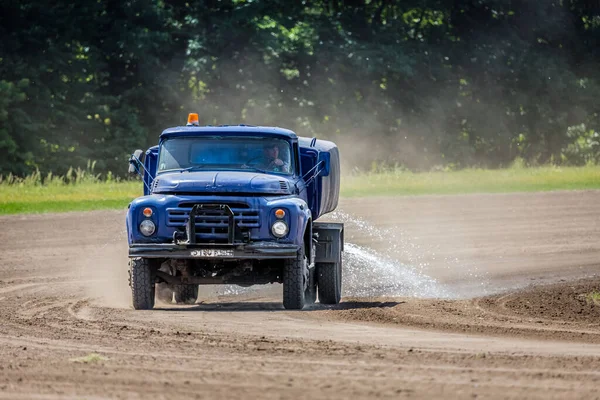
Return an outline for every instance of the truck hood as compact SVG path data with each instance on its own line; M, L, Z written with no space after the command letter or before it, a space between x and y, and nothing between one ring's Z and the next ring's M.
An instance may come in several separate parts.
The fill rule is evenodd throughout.
M292 189L293 183L286 178L262 173L237 171L195 171L191 172L183 171L185 172L164 173L157 176L152 183L152 193L159 194L210 193L245 193L275 195L282 195L293 194Z

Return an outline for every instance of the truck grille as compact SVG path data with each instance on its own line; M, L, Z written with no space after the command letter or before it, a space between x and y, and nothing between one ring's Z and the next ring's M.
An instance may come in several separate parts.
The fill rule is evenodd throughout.
M196 242L200 243L205 242L227 242L229 229L228 225L229 221L229 217L223 210L213 209L206 209L198 212L195 219ZM260 227L260 213L258 209L253 209L248 205L244 203L224 203L230 207L234 215L234 222L237 227L243 229ZM195 203L184 203L175 208L167 208L167 226L175 228L183 232L191 210Z

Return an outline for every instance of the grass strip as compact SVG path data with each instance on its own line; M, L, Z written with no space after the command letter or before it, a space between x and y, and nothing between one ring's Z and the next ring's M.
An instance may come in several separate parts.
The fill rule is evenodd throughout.
M96 353L91 353L83 357L74 358L69 361L77 363L92 364L102 362L110 360L108 358Z
M44 201L23 203L17 202L7 202L0 205L0 215L5 214L28 214L37 213L58 212L87 211L109 209L125 209L132 199L109 199L107 200L86 200L75 202L53 201Z
M0 184L0 214L38 213L53 212L84 211L103 209L125 209L132 199L142 195L142 183L138 181L126 181L124 182L89 182L76 184L52 185Z
M587 303L590 304L596 305L600 305L600 292L596 291L593 291L593 292L582 295L586 300Z
M416 173L401 171L394 172L361 174L345 177L343 181L341 193L342 197L353 197L414 195L492 193L531 192L561 190L573 190L600 189L600 166L588 166L586 167L560 167L516 168L497 170L485 170L471 169L448 172L438 172Z

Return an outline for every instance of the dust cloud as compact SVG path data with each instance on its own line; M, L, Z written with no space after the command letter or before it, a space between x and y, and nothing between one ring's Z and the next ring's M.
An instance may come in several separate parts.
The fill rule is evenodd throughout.
M423 112L417 118L412 111L398 103L397 94L385 92L369 78L357 79L355 75L348 76L345 65L331 64L331 60L323 58L301 73L309 77L304 85L309 85L310 92L303 86L293 89L287 81L282 82L279 69L265 68L262 54L248 49L242 57L219 59L218 66L221 76L227 77L226 83L218 80L207 83L211 88L210 94L200 98L192 96L181 100L178 113L174 113L169 121L164 121L162 127L183 125L188 112L199 112L200 125L243 124L261 126L276 126L291 129L300 137L314 137L335 142L340 149L342 169L343 173L372 170L375 165L390 168L399 167L414 170L425 170L445 164L439 138L447 130L446 111L454 106L452 93L436 93ZM176 75L163 72L163 80L176 81ZM158 132L152 132L148 144L156 144ZM354 101L358 95L361 101Z
M80 260L79 267L79 271L80 279L87 297L94 303L100 306L118 308L130 308L131 302L131 293L128 283L128 260L127 239L126 230L122 229L111 239L99 245L96 249L90 250L84 259Z

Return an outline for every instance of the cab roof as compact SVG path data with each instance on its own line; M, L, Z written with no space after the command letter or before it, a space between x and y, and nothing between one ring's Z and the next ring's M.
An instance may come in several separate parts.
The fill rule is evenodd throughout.
M234 134L242 136L255 136L260 135L272 137L283 137L289 139L297 139L297 135L292 131L287 129L275 127L269 127L246 125L225 125L213 126L209 125L207 126L182 126L165 129L160 136L161 140L172 137L181 136L205 136L224 134Z

